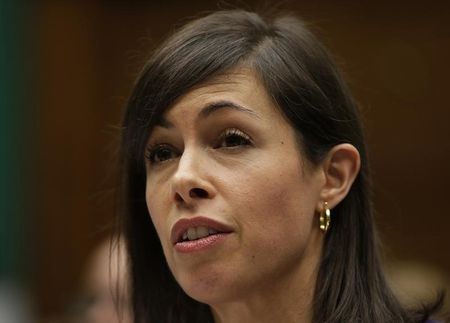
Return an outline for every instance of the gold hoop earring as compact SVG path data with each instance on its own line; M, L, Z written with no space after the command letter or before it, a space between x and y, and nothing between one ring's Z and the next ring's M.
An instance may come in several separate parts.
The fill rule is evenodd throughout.
M326 233L328 230L330 226L331 221L330 210L328 207L328 203L326 202L324 202L324 207L322 211L320 212L320 216L319 220L320 222L320 228L322 231Z

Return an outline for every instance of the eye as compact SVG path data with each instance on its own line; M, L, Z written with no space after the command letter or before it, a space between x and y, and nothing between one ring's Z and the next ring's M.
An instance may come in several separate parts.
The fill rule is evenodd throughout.
M145 156L148 160L149 160L150 164L156 164L165 162L178 157L178 153L176 149L172 146L167 144L158 144L156 145L147 147L147 152Z
M246 134L239 130L234 128L230 128L232 129L226 129L219 137L218 143L215 148L231 148L243 146L247 146L252 144L251 138Z

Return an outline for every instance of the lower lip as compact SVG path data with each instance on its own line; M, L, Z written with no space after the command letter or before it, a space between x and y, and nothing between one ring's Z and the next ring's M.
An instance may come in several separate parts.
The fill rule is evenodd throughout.
M209 249L213 247L218 245L219 243L223 242L230 233L220 233L212 235L196 240L179 242L175 244L175 250L181 253L189 253Z

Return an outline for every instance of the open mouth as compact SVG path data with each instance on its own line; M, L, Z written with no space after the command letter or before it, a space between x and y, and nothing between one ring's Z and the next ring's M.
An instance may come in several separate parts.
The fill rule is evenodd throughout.
M182 235L178 242L191 241L200 239L219 233L219 231L215 230L215 229L202 226L198 226L200 227L192 227L185 231Z
M183 218L176 222L171 231L171 240L173 244L177 244L185 242L200 240L202 241L207 239L211 240L212 238L224 235L233 231L232 227L225 224L212 219L205 217L199 216L192 218Z

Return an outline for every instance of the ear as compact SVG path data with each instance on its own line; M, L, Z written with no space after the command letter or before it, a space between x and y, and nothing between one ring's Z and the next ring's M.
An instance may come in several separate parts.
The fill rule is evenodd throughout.
M325 182L320 193L321 200L319 205L317 206L317 210L321 211L323 208L323 203L327 202L330 208L334 208L338 204L344 199L351 187L360 169L360 156L358 150L353 145L345 143L334 146L328 153L322 164L323 174L325 178Z

